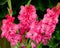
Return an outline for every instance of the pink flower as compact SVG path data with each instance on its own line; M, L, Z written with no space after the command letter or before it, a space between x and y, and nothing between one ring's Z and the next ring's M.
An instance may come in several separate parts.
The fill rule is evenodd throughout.
M16 34L12 35L9 35L7 38L10 43L11 41L11 45L14 46L19 42L17 41L20 41L22 39L21 36L22 35Z
M32 48L36 48L36 46L32 41L31 44Z
M21 48L26 48L26 47L22 42L21 44Z
M23 34L23 33L28 31L29 29L30 24L36 20L37 18L36 10L34 6L32 5L29 6L25 5L26 6L21 6L21 9L19 13L18 19L20 20L20 25L19 23L20 29L20 33Z
M30 38L35 41L37 42L35 43L39 43L41 40L41 35L40 34L42 33L39 32L40 28L39 23L39 22L37 21L33 22L30 26L30 28L29 33L28 31L26 37L29 38Z
M58 22L58 20L59 14L58 14L52 10L51 9L47 9L47 14L45 14L43 19L42 20L42 25L41 23L42 29L41 27L41 32L44 32L44 35L42 37L42 41L44 44L45 45L46 45L52 36L53 33L55 29L56 25Z
M20 23L19 24L15 24L14 21L15 18L7 14L5 17L6 17L6 19L3 19L3 21L2 21L2 27L1 26L2 34L1 35L2 37L5 37L11 43L12 46L15 46L18 43L19 40L21 42L22 41L22 36L24 34L24 36L25 36L24 39L25 39L25 37L27 38L29 38L37 43L36 44L39 44L41 41L45 46L51 38L51 39L52 35L54 32L55 31L55 28L58 22L58 18L60 14L60 7L58 9L55 7L55 8L49 9L48 7L47 12L46 14L44 14L44 18L39 21L37 21L37 14L36 14L36 10L35 7L33 5L27 6L26 4L25 6L21 6L21 9L19 13L18 19L19 19ZM32 48L36 48L36 45L33 42L31 42L31 46L32 46ZM24 44L22 45L23 48L26 48ZM20 30L18 34L18 30ZM25 33L25 34L24 33ZM25 35L26 35L26 36Z
M11 42L11 45L16 45L18 41L22 38L21 35L17 34L16 34L19 28L17 24L14 24L14 17L10 16L7 14L6 17L6 19L3 19L2 23L2 27L1 28L2 32L1 36L7 38L8 41Z
M59 14L55 12L53 11L55 10L47 9L47 14L45 14L43 19L38 22L39 21L32 22L30 26L30 29L27 33L26 37L31 39L35 41L37 44L41 42L43 42L44 45L46 45L51 38L53 33L54 33L55 28L57 23L58 23L58 20Z
M60 15L60 6L59 5L54 7L51 9L58 14ZM59 4L60 4L60 3L59 2Z

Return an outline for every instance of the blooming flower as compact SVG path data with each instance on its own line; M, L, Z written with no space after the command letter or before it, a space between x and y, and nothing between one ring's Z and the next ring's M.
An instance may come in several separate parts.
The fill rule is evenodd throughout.
M28 31L26 37L29 38L30 38L35 41L37 42L35 43L39 43L41 40L41 36L39 31L40 29L39 23L39 22L37 21L33 22L30 26L30 28L29 33Z
M45 14L43 19L42 20L42 26L41 30L43 31L40 32L44 32L44 35L42 37L42 43L43 41L45 46L46 45L48 41L49 39L50 41L50 37L51 38L53 33L55 30L56 25L58 22L58 20L59 14L55 12L55 11L51 9L47 9L47 14Z
M55 11L53 12L57 12L55 13L60 14L60 2L58 2L57 6L56 6L51 9Z
M19 28L17 24L14 24L14 17L10 16L7 14L6 17L7 18L2 21L2 27L1 28L2 32L1 36L7 38L8 41L12 43L10 44L13 45L13 46L17 44L17 42L21 39L21 35L17 34L16 34Z
M29 29L30 24L36 20L37 18L36 10L34 6L32 5L29 6L25 5L26 6L21 6L21 9L19 13L18 19L20 20L20 25L19 23L20 29L20 33L23 34L23 33L28 31Z
M38 43L43 42L44 45L46 45L52 36L53 33L55 29L57 22L58 24L58 20L59 14L55 12L53 12L55 11L51 9L47 9L47 14L45 14L43 19L38 22L37 21L33 22L30 26L30 30L28 31L26 36L27 38L31 38L33 40L38 44Z

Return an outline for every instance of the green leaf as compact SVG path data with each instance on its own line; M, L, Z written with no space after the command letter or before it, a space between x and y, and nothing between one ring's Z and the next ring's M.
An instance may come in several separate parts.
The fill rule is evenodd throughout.
M6 4L7 0L0 0L0 5L2 5Z
M56 48L58 43L55 42L55 36L53 36L49 42L48 45L50 48Z
M19 48L20 46L20 42L18 42L16 46L15 47L15 48Z
M56 28L56 30L54 34L54 35L58 41L59 39L60 41L60 24L58 24Z
M60 40L60 31L59 32L57 29L56 34L55 36L57 40Z
M45 1L39 0L38 1L32 0L32 4L35 5L35 6L37 9L38 10L44 11L46 9L44 3L43 2Z
M7 10L6 6L4 4L2 7L1 5L0 12L0 17L1 19L4 18L8 11Z
M48 0L49 5L47 6L50 8L55 7L53 6L57 6L56 5L58 1L59 0L53 0L55 1L51 0Z
M30 39L27 39L25 43L25 46L26 44L27 48L31 48L31 43L30 45L31 41Z
M42 48L43 44L42 41L41 43L37 45L37 48Z

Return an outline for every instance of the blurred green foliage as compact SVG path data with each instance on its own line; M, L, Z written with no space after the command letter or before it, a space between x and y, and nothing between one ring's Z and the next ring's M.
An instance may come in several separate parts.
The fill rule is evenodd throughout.
M37 12L40 18L42 18L44 13L46 13L46 10L47 8L51 8L53 7L56 6L59 1L58 0L32 0L31 4L33 4L36 8L37 9ZM59 25L60 23L58 23L55 32L53 33L53 35L50 41L49 41L49 44L47 46L43 47L44 48L46 47L47 48L47 46L50 48L60 48L60 25ZM12 3L13 16L15 16L17 18L18 15L20 10L20 6L23 5L27 4L28 0L11 0ZM4 17L9 12L7 11L7 7L8 7L7 0L0 0L0 21L5 18ZM10 48L10 45L9 42L6 39L0 39L0 48ZM15 21L17 23L18 22L16 18L16 21ZM2 23L0 22L0 23ZM1 31L0 32L1 32Z

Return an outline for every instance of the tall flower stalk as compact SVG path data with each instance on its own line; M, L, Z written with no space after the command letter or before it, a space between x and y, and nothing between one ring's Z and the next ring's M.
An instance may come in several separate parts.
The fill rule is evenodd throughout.
M11 0L7 0L8 6L8 8L7 8L10 16L12 16L12 11Z

